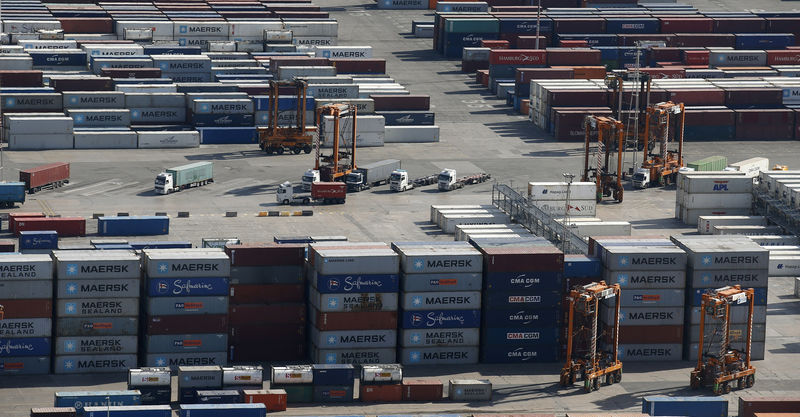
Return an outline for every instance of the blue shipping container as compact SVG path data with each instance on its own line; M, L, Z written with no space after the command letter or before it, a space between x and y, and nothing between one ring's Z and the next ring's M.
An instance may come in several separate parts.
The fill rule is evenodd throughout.
M355 369L353 365L349 364L313 364L312 367L314 385L328 386L343 386L348 385L352 388L355 377Z
M58 235L56 231L21 231L19 239L19 250L28 249L58 249Z
M151 242L133 242L129 244L136 250L149 249L169 249L188 248L192 248L193 246L191 242L181 241L176 241L172 242L168 241L155 241Z
M767 305L767 299L768 287L759 287L757 288L753 288L754 292L754 305ZM701 288L699 289L692 289L692 306L696 307L700 307L702 303L702 294L706 293L708 290L712 290L715 288ZM744 287L750 288L744 285L742 286Z
M594 258L583 255L565 255L564 260L564 277L567 278L592 277L598 277L602 276L602 266L599 258Z
M93 391L71 392L55 392L54 407L74 407L79 413L83 413L83 408L90 406L120 406L141 405L140 391L136 390L126 390L122 391Z
M266 406L261 403L253 403L251 404L180 404L179 409L180 417L218 417L222 416L229 417L266 417Z
M195 396L198 404L233 404L240 403L241 399L239 391L235 390L197 390Z
M172 413L170 405L144 405L142 406L111 406L113 407L98 406L88 407L84 408L84 417L172 417Z
M517 309L513 310L487 309L484 313L483 321L485 325L497 327L542 327L551 326L560 322L560 310L552 308L544 309Z
M746 33L748 34L735 34L735 49L754 50L779 50L786 49L787 46L793 46L795 43L795 36L791 34L760 33L762 34Z
M421 311L402 311L402 329L428 328L474 328L480 326L481 310L425 310Z
M562 272L549 272L537 271L535 272L499 272L487 273L484 278L485 288L487 292L500 292L521 290L528 291L536 291L536 293L554 291L559 291L562 286Z
M45 52L34 50L29 50L28 52L33 61L33 66L87 66L87 56L85 52Z
M543 291L536 294L529 294L524 291L518 290L513 292L488 293L484 294L483 301L483 305L484 309L505 309L550 308L559 306L561 299L559 291Z
M656 18L608 18L606 21L606 33L611 34L655 34L660 33L660 21Z
M190 123L197 127L250 127L254 126L254 114L198 114L192 113L191 119Z
M228 278L150 278L148 281L148 295L154 297L202 296L227 295L229 288L229 282Z
M601 60L618 60L620 53L620 47L616 46L598 46L593 48L601 51Z
M663 397L651 396L642 398L642 412L651 416L675 416L698 417L728 417L728 400L724 398L714 397Z
M36 337L34 338L0 338L0 357L13 357L36 356L46 356L50 354L51 339L47 337Z
M98 217L98 234L102 236L133 236L160 235L169 234L169 217L165 216L135 216L113 217Z
M353 395L354 387L352 383L348 385L336 385L332 386L326 385L314 385L312 396L314 402L349 402L353 401Z
M520 344L518 345L481 347L481 362L486 363L510 363L533 362L555 362L559 360L560 347L558 344L548 343L549 344L524 345Z
M527 18L523 19L517 18L501 18L499 21L500 33L523 34L536 34L537 30L537 19L533 18ZM553 29L553 21L548 18L540 18L539 20L541 24L540 31L541 34L549 34Z
M258 133L256 127L209 127L207 128L199 128L201 144L254 144L258 143Z
M463 47L480 47L482 40L495 40L499 39L499 33L447 33L444 40L444 55L448 57L457 58L462 58Z
M0 206L13 207L15 203L24 203L26 193L25 184L22 182L9 182L7 183L0 183Z
M202 51L201 47L189 46L170 46L148 45L144 45L143 47L145 55L200 55Z
M408 126L431 125L435 125L435 113L423 111L390 111L386 112L376 112L376 115L384 116L386 126Z
M395 292L399 291L399 275L395 274L363 275L321 275L317 274L316 279L315 286L318 292L325 294L332 293L360 293Z
M559 328L555 327L532 328L528 327L499 328L493 327L486 327L481 329L481 346L488 346L528 345L551 344L559 338Z
M297 96L279 96L278 103L279 111L286 110L295 110L297 106ZM270 109L269 96L251 96L255 107L255 111L267 111ZM306 110L315 110L315 99L312 97L306 97ZM326 101L330 101L330 99L326 99Z

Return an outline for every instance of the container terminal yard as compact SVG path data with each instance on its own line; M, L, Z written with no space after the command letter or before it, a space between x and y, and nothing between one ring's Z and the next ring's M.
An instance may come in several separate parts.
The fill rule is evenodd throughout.
M584 152L584 115L611 116L615 109L597 110L590 100L566 106L583 106L568 140L558 134L550 103L534 103L534 89L515 103L490 91L520 89L513 73L487 79L494 69L456 57L430 37L436 17L426 1L324 1L279 3L268 17L333 19L339 23L335 36L299 36L304 29L295 23L295 42L370 47L367 59L385 60L385 70L367 69L395 95L388 101L363 73L361 92L373 98L378 115L356 113L359 147L347 156L376 175L383 160L396 160L411 182L455 169L446 191L432 179L401 193L382 183L340 196L301 191L301 178L316 164L316 153L288 147L266 154L255 137L242 144L216 126L267 126L270 89L260 71L240 69L250 109L205 110L217 103L202 97L170 107L186 113L182 127L201 132L198 146L174 149L151 133L175 122L145 123L132 109L115 128L134 143L126 149L92 149L92 139L127 108L166 108L168 100L152 103L135 87L121 88L139 104L110 106L98 125L88 121L99 113L67 107L70 76L92 72L91 56L82 68L64 68L66 83L52 67L38 66L51 87L62 81L64 117L39 131L33 122L14 135L7 99L26 89L1 85L4 146L0 158L0 180L35 189L33 168L61 162L54 186L18 196L12 208L3 208L2 246L25 254L0 256L0 264L53 270L26 283L22 275L0 273L0 417L70 415L70 410L38 410L61 405L77 406L79 415L207 415L384 416L388 415L723 416L798 417L800 410L797 364L800 353L798 275L786 272L800 257L795 199L800 170L800 117L788 119L800 102L774 101L759 94L701 100L663 90L792 90L800 61L717 71L743 71L744 85L688 84L684 88L653 78L651 97L687 100L685 138L679 159L699 171L722 171L738 162L760 157L759 174L733 172L666 177L670 185L636 189L629 177L600 182L605 195L596 203L595 177L581 178L599 155ZM718 20L747 18L718 12L787 12L791 42L752 29L747 50L799 51L800 8L790 1L693 1L680 2ZM731 382L690 387L700 346L715 359L722 343L716 314L700 314L702 302L731 303L729 368L743 366ZM565 382L570 289L603 279L610 289L597 292L598 334L586 342L584 311L575 299L572 384ZM171 366L171 388L164 408L126 410L117 406L147 404L157 389L128 384L127 368ZM372 382L359 369L292 368L301 385L275 377L271 367L360 361L402 365L402 387L389 366ZM237 383L232 371L203 373L184 365L263 365L263 382ZM89 7L114 11L114 21L124 21L132 3L46 3L52 10ZM13 1L0 1L5 47L30 42L8 18ZM391 111L412 109L436 119L410 135ZM156 241L201 248L203 240L233 239L242 243L221 250L158 249ZM450 37L447 44L506 40L501 28ZM313 64L320 80L346 77L348 59ZM195 77L186 70L169 73L150 57L138 78ZM176 2L160 6L172 20L207 19ZM461 323L418 330L414 323L431 315L461 317ZM223 51L241 50L249 41L198 36ZM33 321L37 337L19 337L1 323ZM731 284L755 290L716 299L702 293ZM741 355L749 327L754 381L749 381ZM707 126L690 121L691 106L711 106ZM585 342L605 353L587 376ZM251 409L212 408L213 402L255 402ZM242 6L228 21L266 18ZM282 205L276 195L288 183L297 205ZM352 121L328 110L345 138ZM640 67L688 66L677 54L665 65L643 62ZM269 43L279 51L286 33L276 29ZM215 69L216 81L234 80L237 72ZM602 63L612 70L631 66L629 62L610 63L604 49ZM220 390L285 389L288 399L280 394ZM521 212L548 215L539 227ZM507 9L501 19L536 19ZM67 11L62 26L81 33ZM2 69L24 52L11 48ZM467 20L485 11L455 9ZM351 289L345 278L356 276L364 289ZM623 170L632 169L633 151L623 156ZM488 3L493 6L536 6L527 2ZM215 383L191 385L190 373ZM160 44L181 38L190 46L195 38L169 35ZM543 1L543 9L578 6ZM362 170L364 181L389 180ZM486 86L476 81L475 71L486 70ZM630 235L624 245L604 235ZM308 96L323 94L309 79ZM432 281L456 285L443 293ZM297 95L293 87L281 86L281 95ZM607 353L617 348L620 370ZM141 389L141 395L102 392ZM741 304L753 304L751 323ZM127 77L102 69L96 76ZM416 344L420 334L439 340ZM535 239L524 226L551 240ZM142 36L138 24L126 36ZM58 229L57 237L37 221ZM677 142L668 128L671 152ZM630 110L618 118L630 124ZM292 141L307 133L296 128ZM614 330L616 300L621 306ZM110 341L120 348L96 347ZM323 68L337 66L338 77ZM510 201L522 195L523 207ZM258 244L282 240L287 245ZM340 95L321 103L338 103Z

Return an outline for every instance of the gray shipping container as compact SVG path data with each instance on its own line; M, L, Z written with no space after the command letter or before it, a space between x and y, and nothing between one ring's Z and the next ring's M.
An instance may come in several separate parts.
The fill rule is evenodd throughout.
M94 58L91 65L94 74L101 75L103 69L124 69L149 68L153 68L153 61L149 58Z
M709 67L764 67L767 63L767 55L766 51L726 50L711 50L709 54Z
M403 274L401 277L401 287L403 291L422 291L459 291L482 290L483 277L482 273L454 273L452 274Z
M51 299L53 295L52 281L47 280L39 280L35 281L0 281L0 297L7 299Z
M0 368L0 376L13 375L29 375L50 374L51 362L49 355L42 357L9 357L3 358L3 362L19 364L17 366Z
M660 246L642 246L638 247L618 246L610 246L604 249L603 258L604 265L611 271L628 270L635 270L639 271L650 270L660 271L667 270L680 270L685 269L687 258L686 253L681 249L676 247Z
M130 108L131 120L133 124L181 124L186 122L186 107L138 107L136 108Z
M686 273L684 270L664 271L610 271L604 268L604 278L608 284L619 284L625 290L639 288L657 288L661 289L680 288L684 288L686 281Z
M474 364L478 363L479 357L479 347L428 347L426 348L401 348L398 353L398 357L402 365L437 365L460 364Z
M355 293L333 294L320 294L315 288L309 288L309 303L321 312L363 312L386 311L396 311L398 308L398 293Z
M138 136L135 132L127 130L121 131L75 131L73 136L75 149L133 149L137 148Z
M686 250L688 257L687 266L695 270L709 270L752 269L767 268L769 264L768 250L760 246L747 237L743 236L718 236L714 237L708 236L695 237L691 236L672 236L671 240Z
M740 324L747 323L747 317L749 313L748 304L731 306L730 313L730 320L731 324ZM755 305L753 315L753 323L765 323L767 315L767 306L759 305ZM700 324L701 308L692 306L694 307L687 307L690 316L688 322L692 325Z
M227 343L227 334L185 334L181 335L152 335L146 336L144 347L147 353L176 353L199 352L215 352L224 351L228 348Z
M752 330L752 342L764 342L766 337L766 323L753 323ZM730 327L731 342L742 341L746 335L747 324L735 324ZM716 328L707 322L705 329L705 342L707 343L711 340L719 340L720 336L718 332L715 335ZM689 343L698 343L700 334L700 325L691 325L689 328Z
M685 295L683 289L626 289L621 292L621 307L683 307Z
M405 329L401 330L398 336L400 341L400 346L409 348L414 347L420 347L445 346L449 347L464 346L478 346L480 342L480 328L460 328L458 329Z
M765 342L751 342L751 360L763 360L765 353ZM693 343L688 345L688 360L693 361L697 360L699 344ZM719 350L719 345L714 343L709 350L708 346L704 347L704 352ZM732 343L731 348L743 350L745 345L742 343Z
M312 327L310 330L310 339L313 344L319 347L327 349L375 348L394 348L397 344L397 330L354 330L332 331L320 331Z
M248 99L194 99L192 110L195 114L252 114L254 111L254 105L252 100Z
M355 99L359 98L359 85L355 84L316 84L308 86L308 95L313 97L316 99Z
M623 361L638 362L669 361L678 361L682 359L682 344L620 344L618 350L618 358Z
M227 364L227 353L224 351L220 352L205 352L183 353L161 353L147 354L145 357L145 366L158 367L168 367L173 370L182 366L215 366L213 365L224 366ZM209 388L211 387L203 385L202 388ZM178 385L182 388L186 385Z
M393 348L352 349L321 349L312 345L311 348L311 360L313 363L328 364L379 364L392 363L396 361L396 350Z
M53 254L56 261L56 272L59 279L100 279L129 278L140 278L140 257L132 252L122 251L105 252L101 251L54 251Z
M189 93L185 93L185 107L192 108L194 100L201 99L247 99L248 95L244 92L191 92Z
M1 93L0 98L4 111L13 112L11 111L25 110L48 111L61 111L63 108L62 94L58 93Z
M221 365L187 365L179 366L178 371L178 387L179 389L200 387L198 388L221 388L223 375Z
M719 288L731 285L741 285L744 287L768 287L768 269L741 269L719 270L704 270L696 271L689 269L690 284L692 288Z
M58 336L96 336L119 335L138 335L138 317L93 317L91 318L57 318L55 333Z
M453 291L449 292L405 292L402 297L401 308L408 311L419 310L472 310L481 308L481 292L477 291L470 292L458 291Z
M679 325L683 324L684 312L684 307L627 307L620 309L620 324L626 326L646 326L669 325ZM604 322L609 323L613 322L614 314L614 309L608 305L603 305L600 312Z
M304 282L303 271L303 266L236 266L231 268L230 279L231 284L300 284Z
M5 255L0 258L0 280L24 280L28 281L35 280L53 280L53 262L49 255Z
M137 336L93 336L91 337L57 337L54 342L56 355L83 355L128 354L137 354L138 340Z
M0 320L0 338L7 338L50 337L52 332L52 320L48 318L25 318L23 319L8 319Z
M185 107L186 102L184 93L176 93L165 92L161 93L125 93L125 104L126 108L168 108Z
M488 380L449 380L448 393L448 398L452 401L468 402L477 401L490 401L492 396L492 383Z
M401 269L407 273L459 273L464 272L469 273L482 271L483 259L481 253L474 249L457 249L428 247L430 248L419 247L421 248L401 248Z
M149 315L192 315L215 314L227 314L228 310L228 297L223 296L221 297L169 297L149 298L146 302L146 310Z
M74 120L61 114L43 117L14 116L7 119L8 125L4 127L5 134L10 135L47 134L64 134L64 132L71 132L75 124Z
M145 250L145 271L147 276L160 278L183 277L199 278L204 277L230 277L230 261L224 252L193 251L179 252L164 250Z
M162 73L184 72L187 73L207 73L211 70L212 60L206 56L202 55L151 55L155 67L161 68Z
M125 94L121 92L111 91L100 91L96 92L64 92L63 97L64 109L76 109L81 108L86 109L90 108L101 109L120 109L125 107Z
M356 250L355 249L321 249L316 251L314 263L315 269L320 273L326 275L355 274L395 274L399 272L399 258L397 254L390 249L364 249Z
M139 302L138 298L99 298L97 299L57 299L56 316L68 318L73 317L134 317L139 315Z
M134 354L117 354L98 356L93 355L55 356L53 366L55 374L101 373L126 372L132 368L136 368L137 364L137 356Z
M67 109L67 115L73 118L75 127L102 127L121 126L128 127L131 123L130 110L126 109Z
M58 281L56 293L58 298L137 298L140 294L140 287L138 279L91 280L81 280L71 281L64 279Z

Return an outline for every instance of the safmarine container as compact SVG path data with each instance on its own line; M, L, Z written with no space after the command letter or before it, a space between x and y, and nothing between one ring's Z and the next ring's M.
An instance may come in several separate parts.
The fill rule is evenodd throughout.
M55 231L25 231L20 233L19 244L20 250L31 249L57 249L58 245L58 233Z
M13 357L36 356L45 356L50 354L51 340L49 337L25 337L23 338L0 338L0 358Z
M480 322L481 310L428 310L426 311L406 311L402 312L402 323L401 328L406 329L438 329L461 328L471 328L480 327Z
M351 275L322 275L315 272L314 278L311 282L312 286L321 294L336 293L352 293L356 292L360 293L369 292L395 292L399 290L399 275L395 274Z
M233 417L266 417L266 405L258 403L252 404L181 404L179 410L180 417L216 417L223 415Z
M130 390L126 391L90 391L68 392L55 392L55 407L74 407L79 413L83 412L84 407L101 406L120 406L141 405L140 392L135 390Z
M170 405L136 405L134 406L100 406L84 407L83 414L86 417L109 417L113 416L118 417L171 417L172 411Z
M148 281L148 297L154 297L219 296L227 295L229 288L229 278L150 278Z
M728 414L728 402L725 398L703 397L657 397L650 396L642 398L642 412L649 414L651 416L684 415L688 417L726 417Z

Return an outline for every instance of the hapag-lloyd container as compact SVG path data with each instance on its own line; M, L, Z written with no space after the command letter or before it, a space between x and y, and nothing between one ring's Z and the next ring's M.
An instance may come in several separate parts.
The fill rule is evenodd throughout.
M136 354L138 345L137 337L135 336L101 336L79 337L56 337L54 343L56 355L76 355L119 354Z
M228 340L227 334L221 333L200 333L198 334L158 335L150 335L146 336L144 345L148 353L177 353L200 352L215 352L226 351Z
M191 277L195 278L208 277L225 277L230 275L230 261L227 255L221 251L181 251L159 250L144 250L145 270L148 277L165 278Z
M569 184L561 182L530 182L528 185L528 196L533 200L552 200L565 201L568 193L571 200L589 200L595 198L596 190L596 184L588 182L576 182Z
M427 347L425 348L401 348L398 353L398 357L403 365L436 365L459 364L477 364L479 359L478 353L479 347Z
M454 347L455 346L477 346L480 342L480 328L470 328L460 329L456 328L454 329L407 329L401 330L398 336L400 346L405 347L421 347L444 346Z
M608 284L618 284L625 289L641 289L645 288L652 289L681 289L685 287L686 281L686 272L682 270L633 271L612 271L604 268L604 278Z
M426 311L402 311L401 328L406 329L430 329L453 328L475 328L480 326L481 310L430 310Z
M69 318L74 317L123 317L138 316L139 310L139 302L138 298L68 299L57 299L56 316L61 317Z
M145 366L169 367L173 370L181 366L221 366L226 364L227 352L223 351L221 352L196 352L174 353L148 353L145 357Z
M0 338L17 338L22 337L26 338L33 337L48 337L51 335L52 323L52 319L48 318L22 318L20 319L8 319L0 320Z
M684 307L627 307L620 309L619 317L620 325L627 326L676 325L683 324L684 315ZM601 309L600 313L606 322L612 322L614 317L615 310L612 307L604 305Z
M479 309L481 306L481 292L475 291L458 291L456 292L404 292L401 304L401 308L406 311L425 310L458 310Z
M406 292L412 292L416 291L423 292L430 292L435 291L439 292L448 291L462 291L479 290L482 288L483 276L479 273L450 273L428 274L418 274L406 274L402 279L402 290Z
M61 317L56 319L56 325L55 330L57 335L65 337L70 336L78 337L83 336L133 335L136 335L138 331L138 318L134 317L100 317L78 318L65 318Z
M351 293L342 294L338 293L330 294L321 294L312 288L309 291L309 303L321 312L361 312L384 311L396 311L398 307L398 295L396 292L388 293Z
M113 354L111 355L81 355L55 356L53 366L55 374L82 373L102 373L125 372L131 368L135 368L137 364L137 358L135 354Z
M312 343L322 349L379 348L391 348L397 345L397 330L354 330L332 331L320 331L312 327L310 331L310 339Z
M397 292L399 289L399 275L395 274L384 274L362 275L357 274L349 275L322 275L315 272L314 277L311 281L312 286L321 294L334 293Z
M176 298L168 297L162 298L149 298L146 302L146 309L149 315L188 315L227 314L228 310L228 297L180 297Z
M603 257L604 263L608 269L619 270L632 270L636 271L653 270L682 269L687 263L687 255L682 249L672 246L648 246L632 247L610 246L603 249Z
M132 279L138 279L140 275L139 257L132 252L127 252L67 251L54 251L53 256L56 263L56 269L59 279L102 279L106 280L119 278Z
M543 66L547 64L547 52L544 50L520 50L516 49L502 50L496 49L490 51L489 58L490 65L527 65L539 65Z
M137 298L140 294L139 279L90 280L78 280L72 281L68 278L60 278L57 283L56 297L61 298Z

